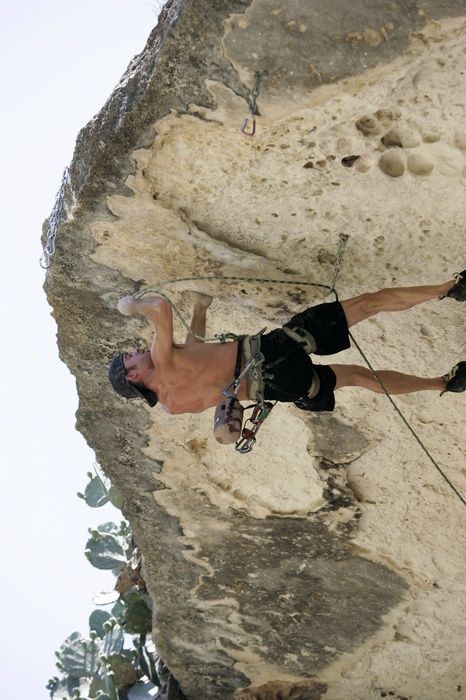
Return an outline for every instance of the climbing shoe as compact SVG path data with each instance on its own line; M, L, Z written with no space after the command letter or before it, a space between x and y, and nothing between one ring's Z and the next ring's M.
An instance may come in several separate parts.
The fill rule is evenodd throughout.
M454 277L456 281L452 288L447 292L446 297L452 298L458 301L466 301L466 270L464 270L460 273L455 273Z
M440 396L449 391L458 393L466 391L466 361L462 361L453 367L449 374L445 375L443 379L445 386L444 390L441 392Z

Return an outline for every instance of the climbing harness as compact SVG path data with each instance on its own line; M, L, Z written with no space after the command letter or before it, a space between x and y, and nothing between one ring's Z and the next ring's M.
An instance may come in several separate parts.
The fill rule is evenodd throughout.
M256 434L275 404L265 401L265 386L278 391L285 396L289 396L290 400L296 401L296 395L276 386L273 381L275 377L271 370L284 362L293 354L303 350L309 354L315 351L317 345L312 335L304 329L297 327L293 328L283 327L283 331L296 343L290 350L274 361L264 364L265 358L260 349L261 336L265 332L265 328L255 335L245 336L238 339L238 353L233 382L221 392L232 403L226 404L222 401L217 408L214 421L214 434L216 431L223 442L226 438L229 443L233 442L233 435L238 429L238 411L234 413L233 408L236 404L241 379L246 375L248 380L248 396L257 402L249 407L253 409L253 414L242 430L240 439L236 442L235 449L242 454L250 452L256 440ZM341 234L336 259L332 287L328 289L338 298L334 288L336 279L341 267L341 262L348 238L347 234ZM307 396L302 398L302 405L296 404L300 407L304 407L305 402L311 400L318 391L319 379L314 371L312 384ZM244 347L245 367L241 373L240 370L239 357ZM228 434L223 426L228 426Z
M222 394L227 398L236 398L237 396L242 378L249 372L259 368L265 359L257 345L257 349L248 360L242 371L241 368L241 364L243 345L246 339L247 343L250 337L246 336L235 336L238 343L237 359L234 374L234 380L222 390ZM266 330L265 328L257 335L261 335Z
M257 100L259 95L262 76L264 75L264 71L256 71L254 75L255 79L255 84L253 89L250 94L248 105L249 110L241 128L241 132L245 135L251 137L255 135L256 129L256 117L259 113L257 106Z
M48 270L51 265L51 260L55 252L55 239L60 221L60 217L64 203L64 194L67 183L68 182L69 172L68 168L65 168L59 190L56 196L54 206L48 222L46 240L42 255L39 261L41 268Z
M241 372L243 340L244 336L237 336L237 350L233 381L222 392L224 399L217 405L214 418L214 435L217 441L223 444L230 444L235 442L240 438L243 420L243 408L238 399L237 396L241 381L248 368L246 367Z
M254 335L238 337L238 346L237 357L233 381L221 391L230 403L221 402L217 407L214 419L214 433L220 442L233 442L233 435L237 435L237 430L241 428L238 421L239 415L238 410L234 411L237 401L237 396L242 378L246 375L248 380L248 396L257 402L248 407L253 409L253 414L241 431L241 438L236 441L235 449L242 454L250 452L256 440L256 434L275 404L270 402L266 402L264 397L266 385L273 389L278 390L284 395L296 400L296 395L287 392L273 384L274 374L269 371L281 364L296 352L303 350L308 353L315 351L316 344L314 338L305 329L284 327L284 331L295 343L294 347L274 361L264 364L265 358L260 349L261 337L267 328ZM348 238L346 234L341 234L335 265L335 269L331 291L337 296L334 286L337 277ZM244 349L245 365L242 371L240 370L243 347ZM317 377L316 373L311 386L312 392Z
M264 401L263 390L257 402L243 409L237 397L242 377L256 373L261 376L260 368L265 359L263 355L259 350L259 341L257 345L257 349L247 362L241 372L241 362L243 354L243 342L250 340L247 336L238 338L238 349L233 381L221 391L225 398L217 405L214 418L214 435L217 441L223 444L235 443L235 450L242 454L250 452L256 440L256 434L275 404ZM253 413L242 428L244 411L253 409ZM255 337L259 338L263 331Z
M260 332L254 335L245 336L243 343L243 351L246 367L248 370L247 374L248 386L248 397L256 401L263 402L264 398L264 392L265 386L262 371L265 358L260 349L261 342L261 338L266 329L264 327Z
M266 385L273 389L278 390L284 395L296 400L296 395L280 389L272 382L274 375L270 370L281 364L293 354L301 350L305 342L298 340L290 350L276 360L265 364L265 358L260 349L261 337L267 328L252 336L240 337L238 341L238 351L234 379L222 392L224 396L230 403L221 402L217 407L214 420L214 433L218 441L224 444L233 442L233 432L239 429L241 433L236 442L235 449L242 454L250 452L256 440L256 434L276 403L265 401L264 394ZM237 402L237 396L242 378L246 376L248 383L248 396L256 402L244 410L253 409L253 413L243 428L238 423L238 412L234 412ZM245 366L241 372L239 359L243 354L245 359ZM223 425L227 425L230 432L223 429Z
M269 414L274 404L264 401L261 366L265 360L264 356L260 351L260 337L266 329L264 329L254 336L239 336L236 362L233 381L223 389L222 393L227 401L223 401L217 406L214 419L214 434L217 440L223 444L228 444L235 442L235 449L242 454L250 452L256 440L255 436L264 421ZM237 398L242 378L246 376L257 382L256 403L243 409ZM242 429L243 411L253 408L253 412L246 424ZM245 353L246 363L241 371L241 363L243 355L243 345L248 346Z

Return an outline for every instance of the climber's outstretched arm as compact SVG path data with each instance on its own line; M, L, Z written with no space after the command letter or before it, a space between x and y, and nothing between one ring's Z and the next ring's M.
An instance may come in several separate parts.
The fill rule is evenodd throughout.
M121 299L118 304L118 308L121 313L125 315L142 315L149 319L152 323L154 328L154 335L151 348L151 356L154 364L168 364L172 357L173 351L173 317L170 303L161 297L148 297L138 300L129 296Z
M189 332L186 338L186 345L203 342L206 334L206 316L207 308L212 304L212 297L195 292L194 295L194 302L193 313Z

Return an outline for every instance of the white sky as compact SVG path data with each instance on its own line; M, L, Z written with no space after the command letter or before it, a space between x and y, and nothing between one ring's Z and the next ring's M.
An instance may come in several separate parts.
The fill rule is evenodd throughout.
M1 153L0 187L3 257L1 277L2 381L0 404L2 461L0 488L3 543L0 582L0 693L9 700L47 700L46 682L56 673L54 652L68 634L77 629L86 631L94 592L113 588L113 574L95 570L83 556L88 527L120 515L112 509L90 509L75 493L85 489L87 471L92 471L94 456L74 427L77 402L74 379L58 358L54 326L42 287L44 272L39 266L41 224L51 211L64 167L70 162L77 133L102 106L134 55L141 52L157 19L159 0L0 0L0 58L2 70L0 125Z

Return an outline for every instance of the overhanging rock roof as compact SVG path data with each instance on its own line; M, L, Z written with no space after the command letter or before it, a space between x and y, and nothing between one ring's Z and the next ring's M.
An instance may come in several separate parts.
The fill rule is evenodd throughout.
M119 399L108 385L106 367L112 355L151 335L144 323L117 314L117 298L169 278L214 275L290 279L289 287L258 283L228 284L219 280L170 285L169 292L186 317L190 311L189 289L215 295L209 318L209 332L245 332L282 324L291 313L325 297L293 284L294 278L330 283L340 234L350 234L338 286L342 298L382 287L441 282L464 265L464 247L466 11L463 1L373 2L179 0L167 3L143 53L135 58L101 111L79 134L61 210L56 252L44 286L57 319L60 354L76 377L80 401L77 425L125 499L124 509L144 555L148 583L156 610L154 639L189 699L266 698L321 698L367 700L389 693L415 700L461 698L464 634L464 508L431 466L383 397L349 389L340 393L334 414L312 416L282 404L266 421L252 455L242 456L213 441L210 414L171 417ZM354 331L377 366L433 377L449 370L465 350L464 308L447 301L430 303L409 312L370 319ZM399 398L402 408L459 489L466 492L464 397L421 394ZM258 72L261 76L255 137L240 133ZM360 363L354 349L332 361Z

